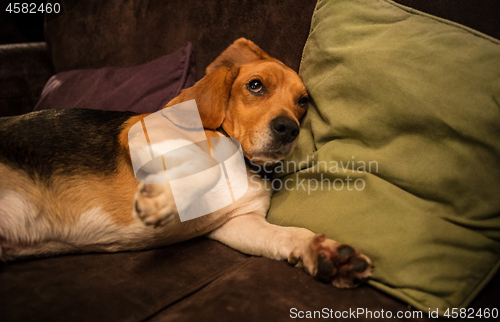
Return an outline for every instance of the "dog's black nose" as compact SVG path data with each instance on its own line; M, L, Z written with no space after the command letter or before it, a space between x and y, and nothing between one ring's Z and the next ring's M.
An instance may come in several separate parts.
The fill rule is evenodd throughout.
M279 116L271 121L271 129L275 137L280 141L286 144L292 142L298 136L299 132L299 127L296 121L287 117L283 116Z

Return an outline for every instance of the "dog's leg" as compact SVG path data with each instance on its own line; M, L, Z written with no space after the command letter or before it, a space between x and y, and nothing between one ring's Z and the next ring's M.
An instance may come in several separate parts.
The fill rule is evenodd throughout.
M167 225L176 218L177 210L169 184L149 184L139 183L135 196L134 215L143 221L147 225L151 225L158 226Z
M30 258L30 257L58 255L66 253L72 253L83 252L83 249L60 241L50 241L31 245L12 245L0 244L0 261L8 261L17 260L23 258Z
M341 288L348 288L356 286L368 278L371 274L371 262L368 257L362 254L351 246L327 239L322 235L316 235L312 232L304 228L288 227L283 227L270 224L261 215L242 215L234 218L211 233L210 237L246 254L263 256L279 260L286 259L290 264L302 267L310 274L325 282L331 282L335 286Z
M193 174L206 173L205 170L213 164L210 155L194 144L191 144L180 149L178 149L173 153L169 153L163 164L167 170L148 174L150 175L144 180L147 182L167 182L163 184L140 183L137 188L135 195L134 215L143 221L146 225L163 226L168 224L180 216L185 207L202 196L216 184L220 176L220 173L213 172L197 177L198 182L195 185L191 180L185 178ZM169 180L177 180L176 185L176 201L174 198Z

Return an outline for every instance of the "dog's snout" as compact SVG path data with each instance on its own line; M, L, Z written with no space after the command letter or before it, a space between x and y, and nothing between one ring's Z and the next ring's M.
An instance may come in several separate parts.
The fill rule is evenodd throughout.
M295 121L290 118L283 116L279 116L271 121L271 129L275 137L282 142L286 144L292 142L298 136L299 132L299 127L296 121Z

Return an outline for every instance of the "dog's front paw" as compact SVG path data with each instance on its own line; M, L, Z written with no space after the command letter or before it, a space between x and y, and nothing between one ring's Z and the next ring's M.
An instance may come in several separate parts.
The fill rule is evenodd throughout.
M139 183L135 196L135 201L134 214L147 225L160 226L165 225L173 221L178 213L170 187L166 184L149 184Z
M371 276L372 266L370 259L352 247L329 239L325 239L324 235L315 235L301 256L294 253L291 254L288 261L292 264L302 266L313 276L324 282L332 283L335 287L342 288L350 288L355 287L363 283Z

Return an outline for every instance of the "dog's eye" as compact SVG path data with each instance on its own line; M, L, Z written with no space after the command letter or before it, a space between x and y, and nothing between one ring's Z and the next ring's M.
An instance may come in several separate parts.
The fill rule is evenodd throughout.
M301 107L305 107L308 104L309 100L307 96L305 96L301 97L298 101L298 103Z
M263 86L261 82L261 81L256 79L249 82L248 85L251 91L255 92L259 92L262 88Z
M264 87L261 81L257 79L253 79L246 85L247 89L254 95L262 95L264 92Z

